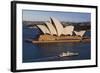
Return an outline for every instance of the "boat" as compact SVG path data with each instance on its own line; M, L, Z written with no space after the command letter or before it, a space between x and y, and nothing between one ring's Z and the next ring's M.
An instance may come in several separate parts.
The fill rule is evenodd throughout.
M63 52L58 56L61 57L66 57L75 56L79 55L79 53L67 51L68 52Z

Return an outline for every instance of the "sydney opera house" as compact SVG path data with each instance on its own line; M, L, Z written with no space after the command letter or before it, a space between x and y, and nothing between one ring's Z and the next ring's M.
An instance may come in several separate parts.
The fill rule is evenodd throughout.
M41 25L36 25L41 31L43 34L39 35L38 41L78 41L82 40L83 36L84 35L86 31L84 30L80 31L76 31L74 30L74 26L70 25L64 27L62 23L61 25L61 22L57 19L53 17L51 17L49 22L45 22L45 24Z

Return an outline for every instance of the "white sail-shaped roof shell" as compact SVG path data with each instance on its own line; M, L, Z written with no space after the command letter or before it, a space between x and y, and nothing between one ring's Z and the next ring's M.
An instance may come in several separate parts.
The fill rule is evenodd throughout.
M87 31L74 31L76 35L78 35L82 37L85 33Z
M45 35L46 33L50 34L50 32L45 25L37 25L37 26Z
M55 34L56 36L57 34L55 27L53 26L54 25L48 22L45 22L52 36L53 35Z
M63 30L63 26L60 22L60 21L53 17L51 19L53 20L49 22L52 22L53 21L52 25L53 24L54 25L57 32L57 35L60 36L61 35Z
M66 26L63 30L62 34L65 35L72 35L73 34L74 26Z

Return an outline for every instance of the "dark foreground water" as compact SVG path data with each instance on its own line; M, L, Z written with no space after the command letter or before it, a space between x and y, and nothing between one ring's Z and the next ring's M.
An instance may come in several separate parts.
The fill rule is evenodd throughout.
M44 43L40 44L33 44L29 42L26 42L25 40L30 38L32 39L36 39L40 34L42 32L37 29L36 28L32 29L25 26L23 26L23 54L22 52L23 56L23 61L24 63L33 62L49 61L60 61L67 60L65 61L70 60L84 60L89 59L91 58L91 54L90 50L91 52L91 47L90 43L50 43L42 44ZM79 53L79 54L78 56L66 57L61 58L57 56L63 52L68 52L66 51L75 52ZM90 32L86 32L86 34L84 35L90 36Z

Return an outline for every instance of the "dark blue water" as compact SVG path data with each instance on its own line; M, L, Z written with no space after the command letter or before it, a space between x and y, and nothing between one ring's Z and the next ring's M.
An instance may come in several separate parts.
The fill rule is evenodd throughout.
M91 44L89 43L50 43L42 44L44 43L40 44L34 44L30 42L25 41L30 38L32 39L36 39L41 33L41 31L39 29L35 28L34 29L26 27L27 26L23 26L23 54L22 52L23 56L23 61L24 63L28 62L26 63L30 62L34 62L49 61L60 61L67 60L65 61L70 60L82 60L91 59L91 51L90 53L91 49ZM78 56L66 57L60 58L57 56L63 52L68 52L66 51L76 52L80 54ZM89 32L86 32L85 35L90 36L91 36L90 34L90 30Z

